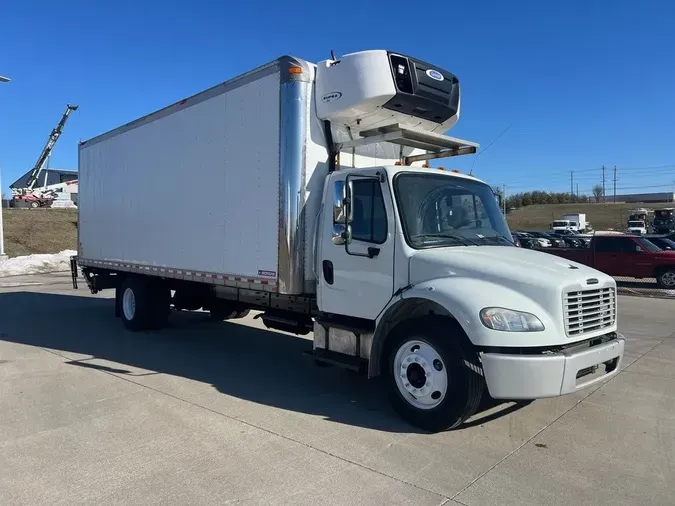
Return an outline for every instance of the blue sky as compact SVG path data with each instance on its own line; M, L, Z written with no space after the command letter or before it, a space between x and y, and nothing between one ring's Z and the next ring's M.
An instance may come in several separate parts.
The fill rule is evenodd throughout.
M474 166L474 174L494 184L507 184L507 193L528 189L569 190L569 171L575 169L580 192L588 192L601 178L600 166L618 166L618 191L672 191L675 179L675 3L664 1L629 2L622 0L517 1L368 2L237 2L164 0L98 2L89 0L25 1L0 6L0 73L13 79L10 84L0 84L0 163L4 188L33 165L47 137L69 101L78 105L51 157L50 167L77 168L77 140L88 138L195 93L286 53L316 61L327 58L332 48L338 54L367 49L390 49L419 57L457 74L462 86L462 109L459 124L447 133L479 142L484 147L509 128L483 155L458 158L444 165L467 170ZM609 195L612 169L607 172ZM421 6L417 12L407 5Z

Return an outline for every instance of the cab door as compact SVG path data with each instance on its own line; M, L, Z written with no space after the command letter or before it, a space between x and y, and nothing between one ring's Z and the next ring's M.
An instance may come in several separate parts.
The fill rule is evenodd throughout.
M383 170L366 169L355 171L334 172L327 183L321 220L316 270L318 278L318 304L320 312L371 320L375 320L391 299L394 285L394 249L396 230L391 193Z
M639 248L639 244L629 237L613 236L598 237L593 238L595 250L595 258L594 267L599 270L612 276L639 277L650 277L652 269L652 263L650 255Z

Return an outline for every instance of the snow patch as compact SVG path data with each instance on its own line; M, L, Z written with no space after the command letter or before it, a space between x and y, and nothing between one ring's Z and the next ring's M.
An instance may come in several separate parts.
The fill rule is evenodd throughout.
M78 253L73 250L64 250L55 254L35 254L10 258L6 260L0 260L0 277L34 274L45 273L70 270L70 257Z

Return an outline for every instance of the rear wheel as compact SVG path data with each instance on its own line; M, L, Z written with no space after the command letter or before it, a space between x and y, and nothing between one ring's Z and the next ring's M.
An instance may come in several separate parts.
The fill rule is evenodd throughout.
M125 279L119 288L121 292L118 298L119 312L124 325L128 330L137 331L161 328L167 324L169 312L169 290L160 282L136 276L132 276Z
M250 310L246 309L244 310L238 309L232 304L225 301L214 301L209 308L210 316L215 320L220 321L243 318L249 314Z
M417 320L406 323L392 335L385 351L387 366L386 371L391 403L398 414L412 425L433 432L456 428L474 414L480 403L484 389L484 381L478 356L462 330L454 320L436 317Z

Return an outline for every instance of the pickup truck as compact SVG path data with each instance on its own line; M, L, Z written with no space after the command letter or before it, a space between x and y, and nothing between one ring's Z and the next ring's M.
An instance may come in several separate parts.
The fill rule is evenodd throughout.
M594 235L591 240L588 248L580 249L559 249L555 248L547 249L547 253L562 257L596 269L609 275L614 276L641 278L655 278L660 287L671 289L675 288L675 252L663 250L645 238L635 235Z

